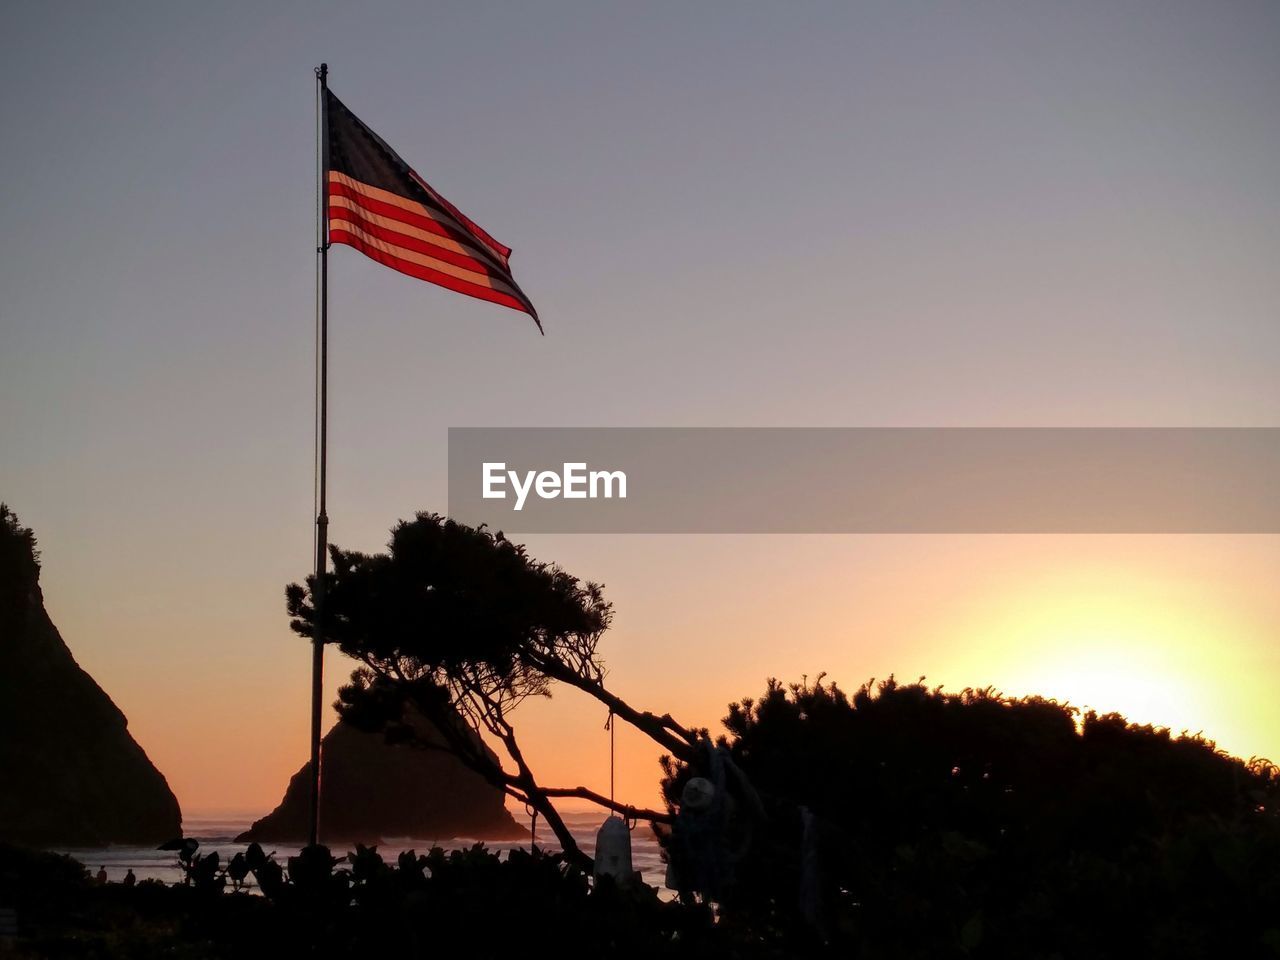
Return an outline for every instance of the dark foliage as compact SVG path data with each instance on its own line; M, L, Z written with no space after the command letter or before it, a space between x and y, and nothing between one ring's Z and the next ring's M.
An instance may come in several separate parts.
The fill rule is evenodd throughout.
M1280 955L1280 775L1265 761L1244 762L1220 753L1206 741L1089 713L1077 728L1075 710L1040 698L1008 699L986 689L950 694L918 684L865 686L851 697L820 678L817 684L786 687L771 681L763 697L733 705L725 722L730 753L771 805L770 835L753 850L725 917L759 932L804 930L799 914L801 829L798 812L802 804L818 816L822 932L839 950L867 956L1212 957L1236 948L1254 956ZM689 771L668 761L664 791L673 802Z
M703 905L660 902L652 889L620 891L605 881L592 886L579 866L557 854L515 852L502 859L485 849L401 854L393 864L366 846L341 859L316 846L281 864L256 844L224 861L187 839L170 843L186 874L182 884L97 885L70 859L0 847L0 904L17 906L21 935L10 953L17 957L238 957L497 956L546 953L644 957L837 957L1199 958L1280 956L1280 779L1271 764L1230 759L1204 741L1089 714L1078 727L1071 709L1036 698L1011 700L983 690L952 694L891 681L848 697L834 685L769 686L763 697L731 708L724 744L767 799L769 817L715 923ZM818 815L820 918L817 928L800 910L802 805ZM688 770L669 764L668 796L676 796Z
M533 683L538 693L537 677L528 677L524 655L531 646L552 648L570 638L600 633L607 625L612 612L595 585L584 584L552 564L532 561L523 547L482 528L467 527L433 514L421 514L394 527L387 553L373 554L331 549L332 571L327 582L326 640L381 673L402 672L413 678L482 672L506 679L510 684ZM287 603L295 631L311 638L315 611L309 597L315 585L310 577L306 589L295 583L287 589Z
M585 875L557 855L516 851L503 858L480 846L464 851L401 854L395 863L386 863L376 849L361 847L340 861L324 847L309 848L282 867L254 844L223 868L215 854L201 857L192 849L178 850L188 881L173 887L149 880L132 887L93 884L83 866L70 859L0 846L0 902L17 907L20 937L9 951L0 943L0 955L18 958L229 957L246 960L306 957L342 958L451 956L489 958L534 954L637 957L647 960L680 956L770 956L752 944L734 944L714 930L705 911L661 903L651 891L620 891L605 883L592 890ZM263 896L223 891L233 865L252 874Z
M16 631L22 625L19 621L25 619L29 596L38 584L40 567L35 535L31 529L21 526L17 516L6 504L0 502L0 628Z

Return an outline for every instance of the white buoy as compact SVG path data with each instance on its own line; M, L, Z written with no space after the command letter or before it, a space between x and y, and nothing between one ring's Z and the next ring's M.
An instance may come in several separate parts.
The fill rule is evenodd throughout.
M633 874L630 831L625 821L619 817L610 815L603 823L597 832L594 865L594 875L597 879L603 876L611 876L618 885L628 885L632 880Z

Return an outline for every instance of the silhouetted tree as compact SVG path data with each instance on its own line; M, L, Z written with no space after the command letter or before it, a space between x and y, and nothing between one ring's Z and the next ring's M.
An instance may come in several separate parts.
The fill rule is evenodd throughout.
M1250 951L1280 948L1280 775L1267 760L1239 761L1202 739L1129 724L1121 716L1086 713L1079 725L1075 709L1040 697L1007 698L990 689L949 693L920 684L868 683L851 696L820 679L787 687L770 680L763 696L731 705L722 742L770 806L767 838L753 846L725 915L728 922L803 930L801 894L808 879L817 880L826 936L870 956L931 957L981 952L995 956L1218 956L1235 947ZM802 808L815 815L818 876L806 878ZM674 807L690 771L683 763L668 761L664 792Z
M605 704L615 715L637 726L677 757L689 758L698 736L670 718L636 710L608 690L598 644L613 615L599 585L578 580L555 565L530 559L525 548L485 529L465 526L432 513L396 525L386 553L370 554L331 548L332 566L326 589L325 639L362 664L340 693L339 714L359 728L386 730L389 736L425 747L434 746L415 732L414 714L425 716L442 732L448 749L495 785L540 812L568 855L585 860L556 810L552 798L578 796L635 816L666 819L667 814L620 805L584 787L559 788L540 785L524 756L510 718L513 709L529 696L547 696L556 680L577 688ZM290 584L285 595L294 630L310 639L314 632L313 577L305 585ZM504 769L459 727L459 717L477 731L487 733L502 745L515 770Z
M0 625L16 633L21 624L16 621L25 616L29 607L28 596L38 583L40 567L36 539L32 530L21 525L16 514L5 503L0 503Z

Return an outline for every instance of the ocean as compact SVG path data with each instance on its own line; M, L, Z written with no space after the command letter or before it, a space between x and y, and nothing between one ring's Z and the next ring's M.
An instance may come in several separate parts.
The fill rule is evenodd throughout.
M121 881L130 868L139 880L153 878L169 883L180 882L183 876L175 852L158 850L149 846L110 846L60 849L55 852L68 854L81 862L93 873L104 867L110 882ZM247 844L235 842L233 838L248 828L255 815L210 814L184 817L184 834L199 841L201 855L217 851L225 862L236 853L244 850ZM660 848L648 824L642 822L631 832L633 868L641 872L646 883L662 888L666 868L660 858ZM411 849L423 854L435 845L447 849L466 849L479 842L472 838L454 837L450 838L400 838L378 845L378 852L392 864L401 851ZM605 818L605 812L594 810L562 811L563 819L582 849L589 854L594 854L596 832ZM263 844L264 849L282 863L299 852L299 845L281 844ZM544 822L539 820L536 840L539 848L559 851L559 845ZM526 841L483 841L488 848L499 851L528 846ZM349 850L340 844L331 848L335 857L343 857Z

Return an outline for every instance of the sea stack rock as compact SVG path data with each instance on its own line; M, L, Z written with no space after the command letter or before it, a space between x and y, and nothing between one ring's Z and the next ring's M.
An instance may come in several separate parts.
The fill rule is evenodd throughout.
M34 537L7 507L0 503L0 732L0 841L38 847L63 847L158 843L181 834L180 807L166 781L128 731L126 717L75 660L45 610L39 582L39 561Z
M447 752L397 743L388 744L381 733L367 733L340 720L322 740L321 840L326 844L351 843L375 844L398 837L429 841L460 837L481 840L514 839L527 836L527 831L517 824L504 806L504 794ZM291 778L281 804L236 839L241 842L305 843L308 835L310 771L309 761ZM438 731L422 719L417 724L419 735L442 744Z

